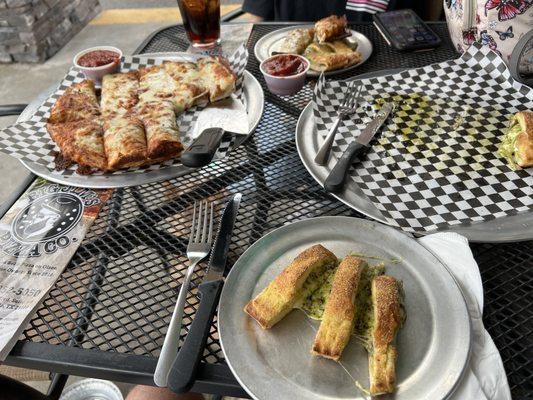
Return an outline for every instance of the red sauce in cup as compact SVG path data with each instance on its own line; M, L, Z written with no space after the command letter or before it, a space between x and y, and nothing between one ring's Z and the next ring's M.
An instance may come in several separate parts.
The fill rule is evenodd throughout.
M114 62L118 62L120 55L114 51L104 50L96 50L87 53L83 55L77 60L77 64L83 67L98 67L113 63Z
M270 75L277 76L290 76L298 74L303 72L308 65L299 57L294 55L284 54L283 55L279 55L264 63L263 68L266 73Z

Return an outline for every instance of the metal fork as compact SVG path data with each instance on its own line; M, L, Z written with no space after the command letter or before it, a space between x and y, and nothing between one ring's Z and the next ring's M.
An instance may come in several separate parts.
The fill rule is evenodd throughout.
M183 282L181 286L176 304L174 310L163 345L154 374L154 381L157 386L166 388L168 380L168 375L173 362L177 355L183 318L184 308L192 275L197 264L209 254L211 248L213 228L213 203L209 205L207 201L203 201L203 208L201 203L195 202L194 207L191 231L187 248L187 254L190 264ZM198 206L198 216L197 213L197 204ZM208 214L208 207L210 210Z
M338 112L337 117L329 131L324 142L320 148L314 160L317 165L325 165L328 161L332 145L339 125L342 119L347 116L355 113L362 86L360 83L356 90L355 87L355 81L352 81L347 87L344 99L337 111Z

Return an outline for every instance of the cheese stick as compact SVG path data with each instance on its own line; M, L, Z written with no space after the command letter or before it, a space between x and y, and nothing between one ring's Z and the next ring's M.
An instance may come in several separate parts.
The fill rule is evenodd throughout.
M262 292L245 306L244 311L257 321L263 329L269 329L283 318L293 309L296 304L320 286L322 282L323 273L326 269L335 267L337 260L335 255L321 245L317 244L307 249L298 255L285 270L280 273Z
M369 356L370 395L378 395L387 393L391 393L395 390L396 382L396 376L395 365L397 357L397 352L395 342L396 334L403 324L404 316L401 304L402 301L401 296L402 294L401 285L395 278L385 275L374 278L371 286L373 310L373 324L371 342Z
M335 360L339 359L345 347L348 343L353 330L355 318L358 311L355 303L362 271L366 266L366 262L361 259L354 256L347 256L340 264L335 274L332 285L331 291L327 299L323 316L312 350L313 354L321 356Z

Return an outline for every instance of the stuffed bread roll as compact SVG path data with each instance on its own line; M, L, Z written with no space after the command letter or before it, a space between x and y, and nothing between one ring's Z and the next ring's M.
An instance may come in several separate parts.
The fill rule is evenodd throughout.
M347 21L346 16L338 17L340 16L332 15L331 16L324 18L320 20L315 23L315 33L317 41L320 43L328 42L333 40L346 33L347 27Z
M314 29L296 29L290 31L285 37L278 50L279 52L283 53L302 54L308 45L311 44L314 38Z
M343 42L337 41L339 42L319 44L315 43L310 44L304 52L304 56L309 60L311 69L315 71L324 72L336 70L350 66L360 62L361 58L360 54L357 52L352 50L346 45L338 44Z
M297 303L319 287L322 283L323 272L328 269L335 267L337 260L335 255L321 245L317 244L307 249L298 255L285 270L280 273L263 291L245 306L244 311L257 321L263 329L269 329L278 322L292 310Z
M512 119L508 130L501 143L498 151L501 156L506 158L511 168L515 169L518 167L528 167L533 166L533 112L529 111L523 111L515 114Z
M366 262L361 259L354 256L346 256L338 267L333 280L331 291L327 299L323 316L312 350L313 354L321 356L335 360L339 359L345 347L348 343L354 327L355 316L358 311L356 307L356 298L363 269L366 268Z
M373 310L373 324L371 342L369 355L370 394L375 395L391 393L395 390L396 382L396 378L395 365L397 357L397 352L395 342L397 332L401 327L405 318L402 306L402 292L401 283L391 276L383 275L373 279L371 287Z

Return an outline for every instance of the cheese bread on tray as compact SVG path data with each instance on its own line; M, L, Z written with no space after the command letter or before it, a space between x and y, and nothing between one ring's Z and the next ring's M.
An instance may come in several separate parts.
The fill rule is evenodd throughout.
M93 81L85 80L66 89L53 106L47 124L48 132L59 148L63 160L75 162L89 170L113 171L124 168L135 167L163 161L179 157L183 149L176 120L177 116L197 104L219 101L229 96L235 91L236 77L227 61L221 57L204 57L195 62L169 61L135 71L105 75L102 81L101 98L99 103Z
M281 320L294 308L302 308L310 318L321 320L311 351L312 354L338 361L353 335L367 349L369 361L370 387L368 393L375 395L395 392L396 384L396 336L405 319L403 304L403 291L401 282L390 276L384 275L385 268L383 263L371 266L360 257L348 255L337 265L337 257L322 245L318 244L308 248L298 255L273 281L245 306L244 311L259 323L262 328L269 329Z

